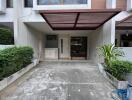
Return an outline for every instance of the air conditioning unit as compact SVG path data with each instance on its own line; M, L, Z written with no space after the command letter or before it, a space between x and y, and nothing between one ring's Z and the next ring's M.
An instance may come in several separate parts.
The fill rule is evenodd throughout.
M5 13L6 9L6 0L0 0L0 14Z
M127 0L127 9L128 11L132 11L132 0Z

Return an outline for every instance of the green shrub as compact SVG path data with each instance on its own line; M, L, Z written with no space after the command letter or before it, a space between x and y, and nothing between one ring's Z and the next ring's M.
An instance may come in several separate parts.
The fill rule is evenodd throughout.
M18 71L29 64L30 64L33 57L33 49L29 47L11 47L13 48L8 48L1 51L0 52L0 80L2 80L4 78L9 76L14 73Z
M14 43L14 38L13 34L10 29L4 28L0 28L0 44L7 45L15 44Z
M107 71L119 80L125 80L125 78L126 74L132 72L132 62L127 61L123 61L115 60L116 61L112 61L111 65L112 66L108 68Z

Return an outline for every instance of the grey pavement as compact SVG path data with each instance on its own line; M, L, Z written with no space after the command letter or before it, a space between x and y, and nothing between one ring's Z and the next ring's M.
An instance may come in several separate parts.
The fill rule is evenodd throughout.
M108 81L104 79L104 78L99 72L97 66L89 62L52 62L48 61L50 62L43 62L39 64L39 65L29 72L15 83L14 84L3 91L2 90L1 96L1 100L112 100L110 95L113 88Z

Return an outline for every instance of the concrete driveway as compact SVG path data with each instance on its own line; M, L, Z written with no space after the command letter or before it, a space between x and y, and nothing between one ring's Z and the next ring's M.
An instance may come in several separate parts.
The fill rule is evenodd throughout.
M99 73L97 66L91 63L85 62L44 62L40 64L37 67L32 70L27 74L20 79L15 82L17 83L11 84L13 85L4 90L1 94L1 100L112 100L110 94L113 89L113 88L109 83L109 82L105 80L103 76Z

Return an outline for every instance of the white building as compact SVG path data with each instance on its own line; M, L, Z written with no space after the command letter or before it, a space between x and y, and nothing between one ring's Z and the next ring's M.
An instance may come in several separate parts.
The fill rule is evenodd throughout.
M56 59L56 60L61 59L83 59L91 60L95 62L99 62L99 59L97 47L98 47L104 44L116 43L117 46L123 48L126 55L123 59L132 61L132 19L131 15L132 5L132 0L0 0L0 25L8 26L10 28L14 31L14 35L15 45L22 46L32 46L35 52L34 57L41 60Z

